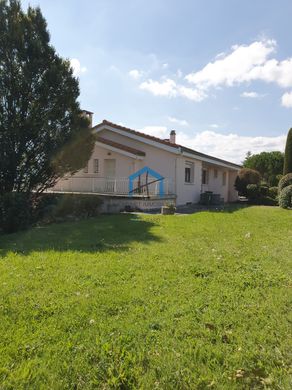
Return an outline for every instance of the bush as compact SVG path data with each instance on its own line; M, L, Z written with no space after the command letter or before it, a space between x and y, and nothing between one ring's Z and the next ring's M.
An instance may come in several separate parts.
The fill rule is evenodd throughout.
M98 215L100 211L100 207L102 203L101 199L95 195L69 194L45 194L39 202L38 209L38 213L39 219L43 220L46 222L50 222L69 219L72 218L77 219L81 218L92 217Z
M281 178L278 185L279 193L286 187L292 185L292 173L289 173L287 174Z
M259 198L261 194L259 185L253 184L248 184L246 188L246 197L247 195L248 199L253 200Z
M292 208L292 184L282 189L279 196L279 206L285 209Z
M254 184L258 185L260 183L261 177L259 172L255 170L247 168L244 168L239 171L237 178L236 176L235 185L235 189L238 191L239 195L247 196L247 186L250 184Z
M24 193L10 192L11 193L6 193L0 196L0 230L4 233L10 233L27 228L33 221L33 207L31 198L29 194Z
M273 186L275 187L270 187L268 190L268 196L271 198L276 200L278 196L278 187Z

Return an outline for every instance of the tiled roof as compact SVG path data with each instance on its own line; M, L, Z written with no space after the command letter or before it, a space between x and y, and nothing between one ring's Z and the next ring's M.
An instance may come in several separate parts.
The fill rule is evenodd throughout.
M215 157L199 152L181 145L172 143L168 140L164 140L132 129L116 124L106 120L104 120L99 124L92 129L96 129L105 125L133 134L162 144L166 145L175 149L179 149L183 151L194 155L194 157L201 157L213 160L214 164L227 164L237 169L241 169L241 166L232 162Z
M122 144L118 143L114 141L103 138L104 137L97 136L96 139L97 141L102 143L113 147L133 154L139 156L145 156L145 152L139 150Z

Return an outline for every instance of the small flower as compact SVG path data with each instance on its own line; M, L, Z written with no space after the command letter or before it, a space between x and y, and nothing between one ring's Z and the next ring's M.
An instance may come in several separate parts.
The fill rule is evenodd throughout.
M249 239L251 237L251 233L249 232L245 234L245 238Z
M96 322L95 321L94 319L90 319L89 324L92 325Z

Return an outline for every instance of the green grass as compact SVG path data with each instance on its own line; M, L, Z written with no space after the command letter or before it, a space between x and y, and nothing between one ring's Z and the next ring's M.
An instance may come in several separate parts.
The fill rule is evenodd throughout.
M0 389L107 389L111 388L174 389L291 389L292 327L291 305L292 291L291 271L292 255L292 212L270 207L250 207L231 212L204 212L186 216L132 215L104 216L79 222L50 225L8 236L0 236Z

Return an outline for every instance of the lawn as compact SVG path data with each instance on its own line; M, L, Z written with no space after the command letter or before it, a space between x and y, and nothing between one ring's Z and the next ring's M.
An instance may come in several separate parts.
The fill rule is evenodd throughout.
M130 389L134 388L149 389L291 389L292 329L291 305L292 301L292 212L270 207L251 207L229 212L203 212L190 215L161 216L128 214L95 218L79 222L63 223L38 228L12 235L0 237L0 389Z

